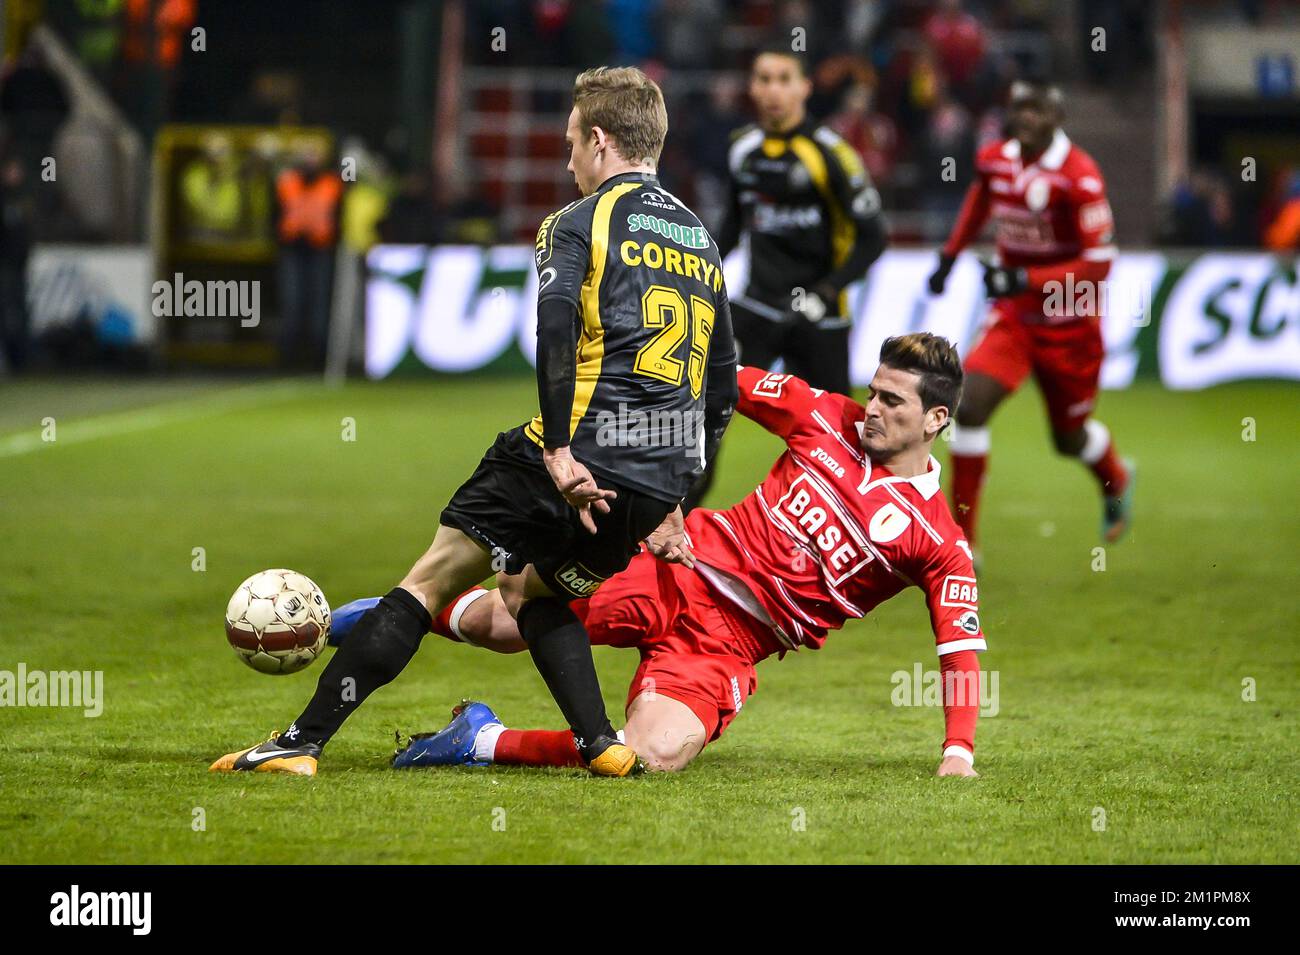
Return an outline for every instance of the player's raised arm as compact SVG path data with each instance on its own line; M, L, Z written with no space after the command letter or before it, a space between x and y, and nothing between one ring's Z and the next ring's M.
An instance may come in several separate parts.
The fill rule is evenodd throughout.
M819 410L819 405L826 405L821 409L825 415L839 416L840 412L836 405L850 399L812 388L802 379L792 375L772 373L759 368L742 365L737 374L739 393L736 410L774 434L787 440L794 435L806 430L815 430L821 427L812 417L813 412Z
M938 265L934 273L930 276L928 285L931 294L939 295L943 293L948 276L959 253L979 235L989 217L990 207L990 193L987 179L977 163L975 179L967 190L956 221L948 239L941 250Z

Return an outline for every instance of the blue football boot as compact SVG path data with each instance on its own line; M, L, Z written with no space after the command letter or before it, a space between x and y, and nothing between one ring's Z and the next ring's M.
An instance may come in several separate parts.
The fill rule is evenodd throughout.
M395 754L392 761L393 768L411 768L453 765L486 766L492 763L474 759L475 739L484 727L501 722L491 708L482 702L463 700L452 712L452 720L442 730L427 734L417 734L411 737L406 747Z
M337 608L333 612L330 630L327 640L328 645L337 647L365 613L378 604L382 598L376 597L356 599Z

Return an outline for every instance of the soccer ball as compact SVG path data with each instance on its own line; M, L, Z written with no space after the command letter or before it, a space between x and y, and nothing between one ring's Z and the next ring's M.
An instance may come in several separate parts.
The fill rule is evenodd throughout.
M251 576L238 587L228 603L225 620L227 638L233 649L246 664L259 672L276 675L296 672L310 665L324 648L330 628L331 611L321 589L306 576L286 569L270 569Z

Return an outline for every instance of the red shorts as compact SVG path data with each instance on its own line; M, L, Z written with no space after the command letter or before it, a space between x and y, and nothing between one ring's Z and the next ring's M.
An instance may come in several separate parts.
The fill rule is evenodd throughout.
M1095 405L1104 350L1098 318L1086 318L1055 324L1021 320L1023 306L1014 301L1004 300L995 303L979 338L963 364L966 373L980 373L995 379L1009 391L1015 391L1032 370L1045 400L1053 430L1060 432L1074 431L1086 421ZM1034 315L1041 315L1041 310L1035 306Z
M622 571L603 584L591 598L572 601L569 605L585 624L593 645L639 648L642 660L629 689L627 704L643 693L657 693L687 705L703 723L709 741L716 740L738 713L757 685L754 663L767 654L761 634L762 625L715 593L696 571L662 561L643 551Z

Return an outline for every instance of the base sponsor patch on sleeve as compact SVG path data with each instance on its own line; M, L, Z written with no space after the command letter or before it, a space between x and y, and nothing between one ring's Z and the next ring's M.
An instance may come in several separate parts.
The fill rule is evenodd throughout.
M974 611L978 610L978 593L976 578L957 575L947 575L942 582L941 604L946 607L960 608Z

